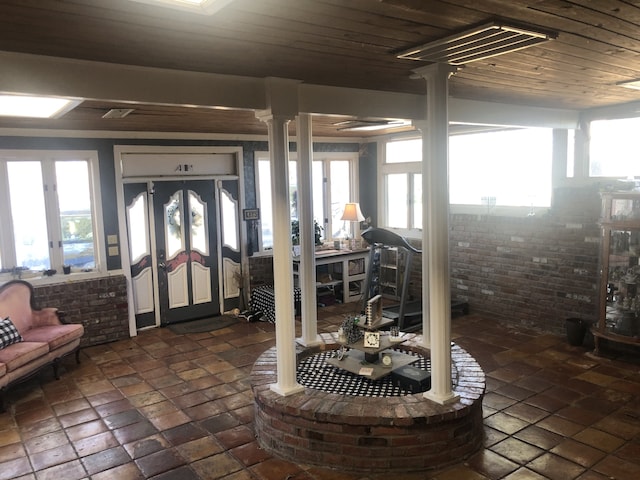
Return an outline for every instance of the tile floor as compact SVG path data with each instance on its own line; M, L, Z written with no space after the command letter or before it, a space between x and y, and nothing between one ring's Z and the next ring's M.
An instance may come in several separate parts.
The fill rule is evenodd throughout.
M145 331L135 338L83 350L79 367L72 358L66 358L61 380L55 381L47 368L39 376L8 391L6 413L0 414L0 479L73 480L123 480L149 478L160 480L223 479L228 480L342 480L387 479L388 474L356 475L283 461L259 449L252 428L252 397L247 378L255 358L274 343L275 327L269 323L240 321L229 328L202 334L176 335L166 328ZM486 435L485 448L467 461L443 470L404 475L397 478L442 480L523 479L635 480L640 478L640 350L622 357L593 358L584 347L570 347L564 338L520 328L506 328L475 314L453 319L453 338L476 358L487 373L487 391L484 401ZM334 331L347 305L319 309L319 331Z

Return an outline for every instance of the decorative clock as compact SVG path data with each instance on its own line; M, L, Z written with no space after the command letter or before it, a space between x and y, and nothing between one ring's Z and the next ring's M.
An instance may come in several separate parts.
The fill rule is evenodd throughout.
M379 348L380 346L380 333L378 332L365 332L364 337L364 347L373 348Z

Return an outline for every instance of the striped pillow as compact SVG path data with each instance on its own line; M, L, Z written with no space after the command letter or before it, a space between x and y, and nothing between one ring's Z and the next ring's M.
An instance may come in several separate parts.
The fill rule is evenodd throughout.
M14 325L8 317L4 319L0 319L0 349L4 348L14 343L21 342L24 340Z

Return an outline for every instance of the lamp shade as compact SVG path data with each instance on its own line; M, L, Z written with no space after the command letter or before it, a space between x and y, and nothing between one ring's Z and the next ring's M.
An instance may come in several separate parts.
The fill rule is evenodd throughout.
M366 220L360 209L359 203L346 203L343 214L340 220L355 222L360 222Z

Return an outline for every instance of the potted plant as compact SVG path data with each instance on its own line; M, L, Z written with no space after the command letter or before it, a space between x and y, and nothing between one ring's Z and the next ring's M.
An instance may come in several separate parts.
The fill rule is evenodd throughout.
M291 221L291 225L292 245L300 245L300 234L299 221L296 219ZM322 227L318 224L316 220L314 220L314 239L315 245L321 245L322 243L321 239L322 231Z

